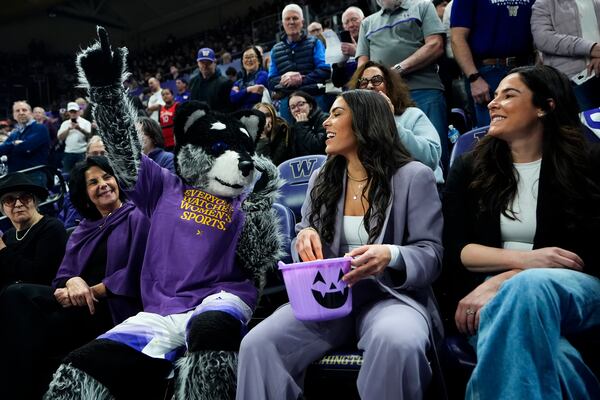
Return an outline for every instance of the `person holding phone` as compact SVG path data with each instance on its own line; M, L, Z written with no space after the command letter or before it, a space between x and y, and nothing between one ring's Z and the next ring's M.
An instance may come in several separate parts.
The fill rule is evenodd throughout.
M62 123L57 134L58 140L65 142L65 148L63 157L62 168L63 172L69 173L76 163L85 159L87 145L87 141L91 136L92 127L91 122L80 116L81 111L79 105L74 102L67 103L67 111L70 117Z
M332 82L337 87L345 87L357 68L357 63L355 58L356 48L361 23L364 18L364 13L359 7L351 6L346 9L342 15L342 25L344 30L340 32L341 50L344 55L349 59L345 62L332 65Z

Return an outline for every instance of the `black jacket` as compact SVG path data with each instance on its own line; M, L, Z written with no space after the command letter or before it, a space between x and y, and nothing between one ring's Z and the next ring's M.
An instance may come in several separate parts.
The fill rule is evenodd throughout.
M442 281L449 297L449 304L441 304L448 307L447 311L453 315L457 302L480 284L490 273L476 273L468 271L461 263L460 254L463 248L470 242L487 246L501 248L500 214L488 214L477 216L478 203L475 193L468 188L474 177L473 164L474 158L472 153L468 153L453 163L447 180L443 198L444 230L443 242L445 247ZM598 221L600 205L588 201L584 208L576 211L583 216L576 224L575 228L569 228L571 218L565 211L565 198L561 193L554 178L556 174L551 164L542 160L539 182L537 207L536 211L537 223L533 249L556 246L576 253L583 259L585 266L584 272L597 276L600 276L600 253L597 248L597 242L600 235L600 225ZM593 145L591 161L597 164L600 157L600 147ZM595 165L590 168L591 173L598 172L599 166ZM598 174L594 174L597 182Z
M309 116L307 121L303 122L294 122L291 126L291 134L293 141L293 157L296 157L315 154L325 154L325 148L326 132L323 126L323 122L328 118L328 114L315 107Z
M216 69L215 73L210 79L204 79L200 73L190 81L190 100L195 100L205 102L210 106L212 110L223 112L227 112L231 111L232 106L229 99L230 92L233 84L229 79L221 75L220 71Z

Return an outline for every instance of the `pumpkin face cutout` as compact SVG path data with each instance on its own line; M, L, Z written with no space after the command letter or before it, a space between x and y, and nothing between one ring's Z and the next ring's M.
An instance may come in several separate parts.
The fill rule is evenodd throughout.
M348 297L349 289L345 282L341 281L344 274L343 270L340 268L329 268L317 272L313 281L311 290L314 298L321 306L330 309L335 309L344 305Z

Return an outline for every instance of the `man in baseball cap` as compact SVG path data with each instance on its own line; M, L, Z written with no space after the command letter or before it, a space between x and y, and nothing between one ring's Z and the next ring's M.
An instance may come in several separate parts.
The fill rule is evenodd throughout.
M231 110L231 105L229 100L229 96L232 86L232 82L222 75L216 66L216 58L214 50L210 48L201 48L197 54L197 61L200 74L191 79L189 87L190 89L190 99L193 100L203 101L216 111L227 112Z

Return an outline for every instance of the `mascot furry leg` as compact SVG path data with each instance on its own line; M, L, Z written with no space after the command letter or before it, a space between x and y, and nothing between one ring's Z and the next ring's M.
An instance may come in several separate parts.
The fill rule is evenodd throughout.
M172 370L172 363L166 360L150 357L126 345L107 339L97 339L74 351L68 355L54 375L48 391L44 397L45 400L79 400L83 399L96 400L131 399L164 399L168 383L167 378Z
M177 373L176 400L225 400L234 398L236 387L237 353L241 341L243 325L238 319L225 312L219 311L206 311L194 317L190 322L187 338L188 346L188 354L177 362Z

